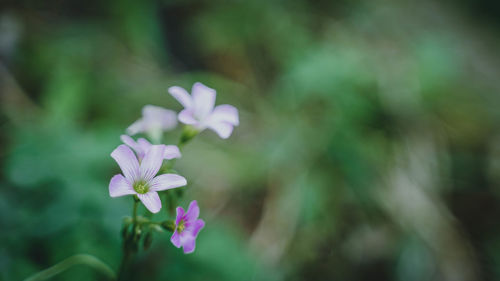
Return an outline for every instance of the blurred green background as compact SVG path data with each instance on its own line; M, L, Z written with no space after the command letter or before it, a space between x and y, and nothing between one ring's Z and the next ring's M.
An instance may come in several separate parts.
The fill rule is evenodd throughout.
M0 7L0 280L21 280L78 252L95 255L116 269L121 257L120 225L124 216L131 214L131 197L109 198L108 180L120 170L110 156L126 127L140 117L140 109L148 103L178 110L182 108L166 91L175 84L189 89L196 80L218 90L217 104L228 103L240 109L240 125L227 141L206 130L187 146L176 168L190 182L181 205L186 207L191 199L197 199L207 225L198 237L196 253L187 256L168 242L170 234L156 235L151 249L138 255L131 278L135 280L464 280L500 280L500 52L500 3L485 0L437 1L382 0L206 1L117 1L3 0ZM84 266L75 266L52 280L106 280L100 274ZM179 131L166 134L167 143L176 143Z

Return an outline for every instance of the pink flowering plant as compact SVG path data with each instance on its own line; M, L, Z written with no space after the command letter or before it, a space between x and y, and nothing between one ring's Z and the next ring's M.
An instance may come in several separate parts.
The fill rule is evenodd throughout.
M175 247L182 248L185 254L194 253L196 246L196 239L206 223L200 218L200 209L196 200L191 201L187 210L177 205L176 200L181 196L173 196L168 191L174 189L179 195L183 194L182 190L188 183L187 179L173 170L176 159L181 158L181 149L204 129L211 129L224 139L228 138L239 123L238 110L230 105L215 105L216 91L200 83L194 83L190 94L184 89L176 86L169 88L169 92L184 108L180 113L157 106L147 105L143 107L142 116L130 125L126 130L127 134L119 136L123 144L118 145L111 153L111 157L115 160L121 171L112 177L109 183L109 196L114 197L130 196L133 201L131 216L125 217L121 232L123 239L123 256L117 276L110 267L94 256L83 254L72 256L49 268L35 274L26 280L45 280L77 264L86 264L105 274L111 279L124 280L129 279L128 270L141 245L145 251L151 246L154 231L163 235L167 231L171 233L170 240ZM178 120L184 124L181 136L177 145L167 145L160 142L164 133L177 128ZM160 213L162 208L166 208L167 220L156 220L153 215ZM145 213L138 215L138 204L144 205ZM141 137L134 140L133 135L142 134L150 140Z
M153 237L153 232L163 233L167 231L172 233L170 240L175 247L182 248L185 254L194 253L196 246L196 238L205 225L204 221L199 218L200 209L196 200L191 201L186 211L180 206L175 207L178 196L173 196L168 190L174 189L179 191L188 184L188 180L173 170L175 160L181 158L181 149L196 136L207 128L212 130L225 140L232 134L233 128L239 124L238 110L230 105L215 105L216 91L200 83L194 83L190 94L179 86L170 87L168 92L185 108L178 114L171 110L151 105L144 106L141 117L126 129L127 134L120 136L122 143L110 154L120 168L122 172L112 177L109 184L109 193L111 197L131 196L133 200L132 215L125 218L122 229L123 245L123 257L117 279L123 279L135 255L139 250L141 244L145 250L150 247ZM178 120L184 124L180 139L176 145L159 143L164 133L175 129ZM160 212L162 208L166 208L166 213L171 219L160 221L154 220L154 215ZM138 204L144 204L146 213L138 216ZM133 135L142 134L148 138L141 137L134 140ZM175 192L182 196L183 192ZM176 213L174 218L174 209Z

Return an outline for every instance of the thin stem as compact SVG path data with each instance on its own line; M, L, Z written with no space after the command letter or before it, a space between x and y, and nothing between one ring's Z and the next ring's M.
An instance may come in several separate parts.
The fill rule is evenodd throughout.
M132 214L132 228L130 233L128 233L128 229L125 230L126 232L123 243L123 254L118 275L118 280L123 280L125 277L125 273L129 264L132 261L133 257L137 250L137 242L135 238L136 234L136 229L138 225L137 208L139 200L135 195L132 200L134 200Z
M109 279L115 280L116 276L112 269L106 264L97 258L91 255L85 254L77 254L66 259L56 264L25 279L24 281L34 281L45 280L63 272L71 267L79 264L83 264L93 268L102 273Z

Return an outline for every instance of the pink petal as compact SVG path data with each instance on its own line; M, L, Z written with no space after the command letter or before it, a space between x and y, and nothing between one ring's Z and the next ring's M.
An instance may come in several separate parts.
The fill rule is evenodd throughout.
M135 135L136 134L144 131L145 129L144 123L142 119L143 118L139 119L130 125L126 130L127 134L131 135Z
M178 187L187 185L187 182L185 178L179 175L173 174L163 174L153 178L149 183L151 192L152 191L161 191Z
M159 196L157 192L151 191L144 194L137 194L138 197L148 210L153 213L158 213L161 208L161 201Z
M190 108L192 105L192 99L191 97L186 90L182 88L177 86L173 86L168 89L168 92L180 103L185 107L183 108Z
M195 243L196 241L194 237L189 237L189 239L185 239L187 240L183 243L183 250L185 254L188 254L194 252L195 248Z
M145 123L144 126L151 127L159 126L161 129L166 130L172 129L176 127L177 123L176 113L174 111L170 110L157 106L147 105L143 107L142 113L144 118L143 119Z
M168 160L181 157L181 155L180 151L178 147L174 145L166 145L165 148L164 154L164 158Z
M171 237L171 241L174 246L178 248L182 247L181 246L181 244L180 233L179 235L177 231L174 231L173 235Z
M189 222L195 221L198 218L200 211L196 200L193 200L190 204L186 213L186 220Z
M176 210L176 224L177 226L180 222L180 221L183 217L185 213L184 209L181 207L177 207Z
M233 130L233 125L225 122L211 122L206 126L216 132L221 138L226 139L230 136Z
M197 118L202 119L209 115L213 109L215 104L216 94L215 90L206 86L198 82L193 85L192 92L192 97L194 105L193 110L194 108L194 114Z
M196 237L201 229L205 226L205 222L201 219L197 219L199 220L196 220L193 227L192 234L195 238Z
M109 193L111 197L117 197L126 195L135 194L136 193L133 188L131 184L120 174L113 176L110 182L109 187Z
M225 122L234 125L239 125L239 120L238 111L234 106L225 104L224 105L220 105L216 106L212 113L210 117L210 121L217 122Z
M146 153L140 165L140 172L141 178L149 182L158 172L162 165L165 146L163 145L152 145L150 149Z
M198 122L195 118L192 111L189 109L184 109L178 114L178 118L180 122L181 122L188 125L193 125L198 123Z
M130 148L122 144L117 147L111 154L111 157L117 162L121 169L125 177L131 182L138 178L139 174L139 164L137 158Z

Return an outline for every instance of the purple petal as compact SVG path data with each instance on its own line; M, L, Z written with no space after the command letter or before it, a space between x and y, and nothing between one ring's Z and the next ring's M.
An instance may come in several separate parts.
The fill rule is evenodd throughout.
M151 191L144 194L137 194L138 197L148 210L153 213L158 213L161 208L161 201L159 196L157 192Z
M148 127L159 127L164 130L172 129L176 127L177 123L176 113L174 111L170 110L157 106L147 105L143 107L142 113L144 118L143 119L145 123L144 125Z
M161 167L163 160L164 151L165 145L152 145L150 149L147 151L145 156L140 165L140 172L141 178L149 182L158 172Z
M180 151L178 147L174 145L166 145L165 148L164 154L164 158L168 160L181 157L181 155Z
M198 218L200 211L196 200L193 200L190 204L187 211L185 216L187 221L189 222L193 222Z
M195 244L196 240L194 237L190 237L186 239L186 240L183 244L183 250L185 254L188 254L194 252L195 248Z
M174 231L173 235L171 237L171 241L174 246L178 248L182 247L181 246L181 239L180 234L176 231Z
M205 226L205 222L201 219L197 219L199 220L196 220L193 227L192 234L195 238L196 237L201 229Z
M234 106L225 104L224 105L220 105L216 106L212 113L210 117L210 121L217 122L225 122L234 125L239 125L239 120L238 111Z
M185 213L184 209L181 207L177 207L176 210L176 224L177 226L180 222L180 221L183 217Z
M215 90L206 86L198 82L193 85L192 92L192 96L194 108L194 115L200 119L202 119L209 115L209 114L213 109L215 104L216 94Z
M109 193L111 197L117 197L126 195L135 194L136 193L133 188L131 184L127 181L127 179L120 174L113 176L110 182L109 187Z
M218 134L221 138L226 139L230 136L232 132L234 127L230 124L225 122L209 122L207 126Z
M143 158L148 150L149 150L152 145L150 142L143 138L139 138L137 141L138 147L140 149L142 156L141 158Z
M138 120L131 124L126 130L127 134L130 135L134 135L138 133L143 132L145 129L144 123L142 119L138 119Z
M188 92L186 90L182 88L177 86L173 86L168 89L168 91L177 101L183 105L186 109L191 107L192 105L192 99Z
M183 109L178 115L178 117L179 121L185 124L189 125L193 125L198 123L198 120L195 118L191 109Z
M153 178L149 183L151 192L152 191L161 191L178 187L187 185L187 182L185 178L179 175L173 174L163 174Z
M139 174L139 164L137 158L130 148L122 144L117 147L111 154L111 157L117 162L121 169L125 177L131 182L138 178Z

